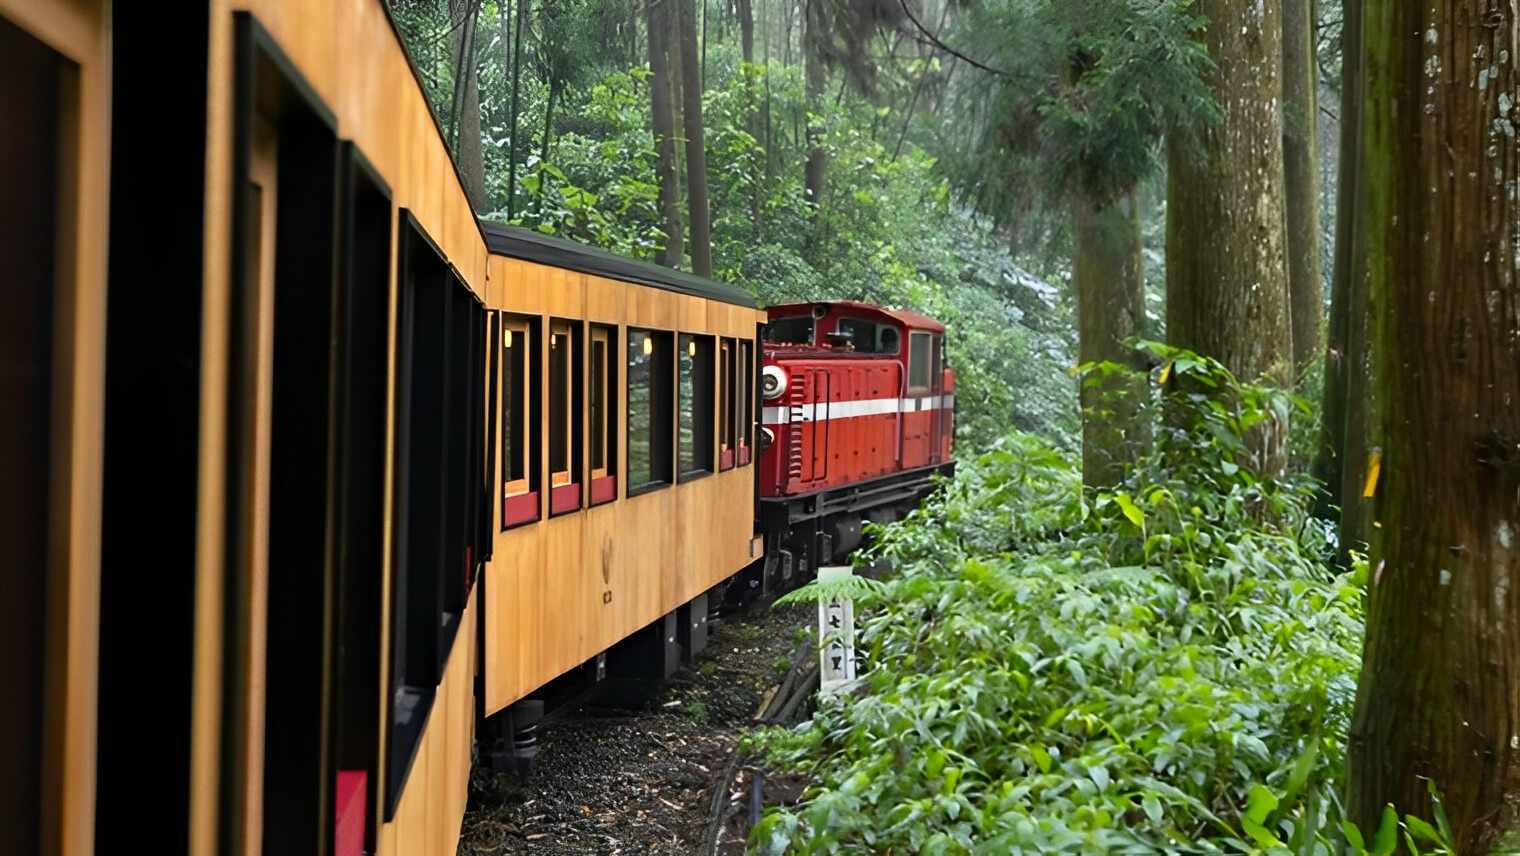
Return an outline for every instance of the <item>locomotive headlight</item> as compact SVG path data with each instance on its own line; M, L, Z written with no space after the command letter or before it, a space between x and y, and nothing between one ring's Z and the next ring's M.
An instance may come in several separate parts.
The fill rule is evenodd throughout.
M785 392L787 385L786 374L778 367L773 365L764 367L761 380L761 389L764 399L775 399Z

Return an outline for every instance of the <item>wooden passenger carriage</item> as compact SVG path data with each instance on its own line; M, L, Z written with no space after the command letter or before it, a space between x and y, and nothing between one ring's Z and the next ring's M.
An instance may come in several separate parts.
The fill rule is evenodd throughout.
M380 0L210 2L167 11L155 4L0 0L0 103L29 114L0 128L0 187L12 209L0 239L5 376L0 387L0 497L6 510L3 617L16 642L0 647L20 701L3 714L12 751L0 757L0 849L55 854L137 849L197 853L451 853L456 846L477 727L548 682L650 633L698 644L699 602L709 588L755 561L755 331L763 317L742 292L477 221Z

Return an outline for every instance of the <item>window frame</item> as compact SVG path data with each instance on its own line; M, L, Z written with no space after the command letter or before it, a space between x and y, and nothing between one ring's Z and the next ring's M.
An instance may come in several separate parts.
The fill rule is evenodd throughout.
M547 462L551 517L580 509L583 480L581 436L584 418L584 405L579 392L583 385L584 359L583 323L573 319L551 318L548 325L549 333L545 340L546 357L545 361L543 413L546 417L544 456ZM555 377L557 358L565 360L562 380ZM555 458L562 454L563 468L555 468ZM554 446L561 441L564 445L561 451ZM556 392L564 396L556 402Z
M587 410L586 465L588 488L588 507L614 501L617 494L616 459L618 412L615 389L618 376L614 356L618 351L618 331L616 326L592 323L587 338L587 363L586 404ZM600 360L595 356L599 343L602 347ZM599 453L602 466L595 465ZM593 379L599 375L600 384ZM597 441L598 427L601 435Z
M737 348L734 338L723 337L718 340L718 354L716 363L718 386L717 410L718 422L717 443L719 459L718 471L722 472L734 468L737 456L737 432L738 406L737 397L738 381L737 366L735 358Z
M675 374L675 464L677 483L683 483L717 472L717 418L716 337L708 334L680 332L676 335ZM681 395L682 389L681 366L684 359L690 359L693 371L691 383L692 397L692 469L682 469L681 422Z
M622 381L626 400L622 408L625 418L622 431L624 472L627 478L625 495L630 497L666 488L676 483L675 393L676 371L674 355L676 336L673 330L647 327L627 327L623 347L625 370ZM651 343L645 355L652 358L648 374L650 381L650 414L649 473L655 477L645 482L635 482L635 473L632 460L633 446L631 431L633 417L632 398L634 373L629 367L628 354L638 337L643 337L642 341Z
M909 330L909 346L906 365L907 373L907 389L911 391L927 391L932 388L932 360L930 352L933 342L933 334L928 331ZM923 383L915 383L915 377L920 366L924 375ZM918 344L921 338L922 346ZM921 364L917 361L922 360Z
M741 339L737 341L738 346L736 354L735 367L738 379L738 404L736 432L737 448L737 466L744 466L751 463L755 422L755 394L754 341Z
M501 364L496 405L499 425L492 443L500 446L501 470L497 480L501 490L499 501L502 531L539 520L541 516L538 466L541 409L533 405L541 403L539 393L542 384L539 368L542 362L536 344L539 340L540 319L534 316L500 312L500 339L495 343ZM513 361L504 352L511 347L515 355L519 338L521 342L521 379L518 383ZM509 427L519 446L515 456L507 441ZM509 395L517 407L508 414L504 414ZM508 478L515 472L521 473L515 478Z

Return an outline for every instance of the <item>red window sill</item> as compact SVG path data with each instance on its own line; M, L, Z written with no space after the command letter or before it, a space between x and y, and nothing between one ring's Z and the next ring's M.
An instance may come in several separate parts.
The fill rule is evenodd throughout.
M550 506L550 514L556 514L577 510L580 506L580 483L570 483L556 486L551 489Z
M337 772L334 820L334 856L362 856L364 842L367 772L363 770L341 770Z
M538 520L539 513L539 491L529 491L509 496L504 498L502 524L503 528Z
M720 452L719 463L719 471L733 468L735 464L735 451L732 449L725 449Z
M591 479L591 488L590 505L596 505L614 501L617 496L617 480L615 475Z
M742 466L751 462L751 448L748 446L742 446L737 450L738 454L738 464Z

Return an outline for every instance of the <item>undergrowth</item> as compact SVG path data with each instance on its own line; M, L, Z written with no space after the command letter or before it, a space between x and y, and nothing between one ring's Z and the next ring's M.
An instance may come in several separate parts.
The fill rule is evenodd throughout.
M756 740L773 764L806 773L813 783L797 806L770 808L749 838L756 853L880 853L1207 852L1389 853L1400 839L1411 849L1440 849L1446 831L1394 814L1364 836L1342 818L1344 748L1360 662L1364 567L1343 574L1330 566L1329 530L1310 515L1310 485L1258 477L1249 465L1252 428L1302 406L1287 393L1241 384L1211 360L1151 345L1168 394L1152 384L1156 450L1111 491L1083 490L1078 463L1032 435L1012 433L975 460L963 461L955 479L904 521L878 530L866 560L887 560L896 571L884 585L855 586L864 677L855 691L823 703L815 718L796 729L761 731Z

